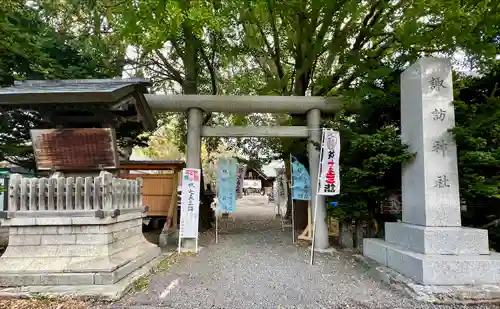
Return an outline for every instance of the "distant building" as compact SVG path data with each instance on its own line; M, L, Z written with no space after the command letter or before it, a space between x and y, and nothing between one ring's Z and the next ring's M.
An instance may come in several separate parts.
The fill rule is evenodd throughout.
M247 166L244 178L243 187L245 191L249 189L254 191L256 190L261 191L267 188L272 188L274 181L276 177L274 176L269 176L265 174L262 170L254 168Z

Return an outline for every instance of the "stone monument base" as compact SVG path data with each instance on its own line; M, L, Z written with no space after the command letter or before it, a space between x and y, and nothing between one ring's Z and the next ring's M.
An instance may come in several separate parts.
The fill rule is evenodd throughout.
M430 285L465 285L488 284L500 284L500 254L494 253L487 255L462 255L458 256L450 255L425 255L420 253L416 253L405 248L377 239L364 239L363 246L363 252L365 256L370 258L383 265L388 267L421 284Z
M485 284L471 285L426 285L420 284L409 278L387 267L381 265L377 262L364 256L354 254L354 258L359 262L363 263L365 267L369 269L370 275L378 279L396 289L417 300L437 304L470 304L500 302L500 285L490 285Z
M421 284L428 285L462 285L495 284L500 284L500 253L490 253L488 249L488 238L486 230L458 227L436 227L420 226L402 223L386 223L386 232L385 241L380 239L363 239L363 254L383 265L388 267Z

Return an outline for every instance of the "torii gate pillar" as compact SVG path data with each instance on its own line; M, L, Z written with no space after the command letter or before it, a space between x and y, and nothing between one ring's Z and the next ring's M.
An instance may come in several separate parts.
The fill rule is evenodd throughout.
M324 197L320 195L316 198L318 173L320 154L317 146L321 144L321 131L320 127L321 123L321 111L318 109L312 109L307 112L307 122L309 134L308 153L311 184L311 205L313 218L316 218L314 238L315 236L314 245L314 250L324 250L329 248L328 228L325 220L326 216L325 201ZM314 213L315 209L318 212L316 216ZM317 207L315 204L317 201Z
M186 167L200 169L201 167L201 139L202 117L202 111L197 108L191 108L188 110L187 151L187 158Z
M197 108L191 108L188 110L187 131L187 154L186 167L188 168L201 169L201 139L202 117L202 110ZM194 239L183 238L182 241L181 246L184 250L195 251L196 243Z

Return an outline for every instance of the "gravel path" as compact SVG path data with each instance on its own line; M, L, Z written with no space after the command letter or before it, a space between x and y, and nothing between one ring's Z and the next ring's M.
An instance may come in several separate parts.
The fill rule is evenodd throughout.
M160 273L153 276L147 291L132 293L111 307L119 309L188 308L245 309L260 308L340 308L464 308L464 306L439 306L416 302L393 291L369 276L347 253L339 252L333 254L315 255L315 266L309 266L309 250L292 244L290 231L281 232L279 220L275 219L275 207L262 196L248 196L239 202L235 223L229 222L227 229L221 233L218 245L214 243L213 234L203 236L200 240L201 245L206 247L196 256L185 258L166 273ZM499 308L495 306L481 305L473 308Z

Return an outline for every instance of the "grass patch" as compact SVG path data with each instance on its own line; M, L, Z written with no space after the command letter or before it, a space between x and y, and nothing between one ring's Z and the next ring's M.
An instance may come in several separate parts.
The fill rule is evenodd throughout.
M149 284L150 280L150 275L148 274L141 277L134 282L134 289L138 291L141 291L146 290Z
M194 256L197 254L192 252L178 253L176 252L162 260L146 274L138 279L134 283L134 287L136 291L143 291L147 289L149 285L152 276L157 273L164 272L168 270L175 265L180 261L182 257L187 257Z

